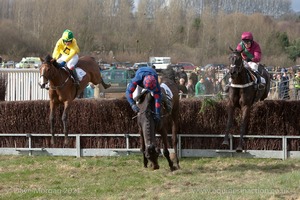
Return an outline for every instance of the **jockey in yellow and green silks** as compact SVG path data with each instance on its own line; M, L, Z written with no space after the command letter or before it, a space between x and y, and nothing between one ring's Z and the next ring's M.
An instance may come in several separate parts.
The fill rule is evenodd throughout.
M66 65L71 71L75 79L77 85L78 83L77 73L75 71L75 67L78 62L79 58L78 54L80 51L79 47L78 47L76 39L74 37L73 32L67 29L63 32L62 36L57 42L54 49L52 56L55 60L56 59L59 64L60 67L64 67Z
M72 31L71 31L67 29L63 32L62 37L58 40L56 44L53 52L52 57L57 60L57 62L61 64L61 66L64 66L66 64L69 69L73 70L78 61L78 54L80 51L79 46L78 48L77 42L73 35Z

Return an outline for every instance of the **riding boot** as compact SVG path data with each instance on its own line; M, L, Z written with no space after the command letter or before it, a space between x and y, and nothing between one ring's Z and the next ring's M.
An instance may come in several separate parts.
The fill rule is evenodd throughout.
M257 70L255 73L257 80L257 86L258 90L263 90L265 87L263 83L261 83L261 76Z
M76 87L79 88L80 84L79 86L79 80L77 74L76 69L72 69L74 70L71 70L72 75L74 79Z

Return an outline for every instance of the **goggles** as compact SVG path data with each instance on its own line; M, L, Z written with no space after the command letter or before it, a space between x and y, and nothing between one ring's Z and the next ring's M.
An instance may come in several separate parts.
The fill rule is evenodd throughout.
M63 40L64 43L71 42L73 41L71 40Z
M251 44L252 42L252 40L245 39L244 41L243 39L243 43L247 44Z

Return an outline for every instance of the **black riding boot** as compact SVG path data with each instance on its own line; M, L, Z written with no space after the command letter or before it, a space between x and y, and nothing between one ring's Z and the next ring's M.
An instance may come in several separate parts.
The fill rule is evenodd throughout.
M261 76L257 70L255 73L257 80L257 86L258 90L263 90L265 86L263 86L265 85L261 83Z
M79 85L79 80L77 74L76 69L72 69L74 70L71 70L72 75L75 81L75 84L78 89Z

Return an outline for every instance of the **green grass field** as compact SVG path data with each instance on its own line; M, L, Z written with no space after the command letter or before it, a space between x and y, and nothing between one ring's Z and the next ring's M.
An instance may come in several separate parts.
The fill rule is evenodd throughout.
M143 167L142 156L134 155L119 157L86 157L82 158L66 157L28 156L0 156L0 199L25 199L107 199L111 200L146 199L180 200L201 199L239 199L243 200L250 199L300 199L300 160L292 159L287 160L263 159L225 158L181 158L181 169L170 173L166 160L161 156L159 160L161 169L154 171Z

